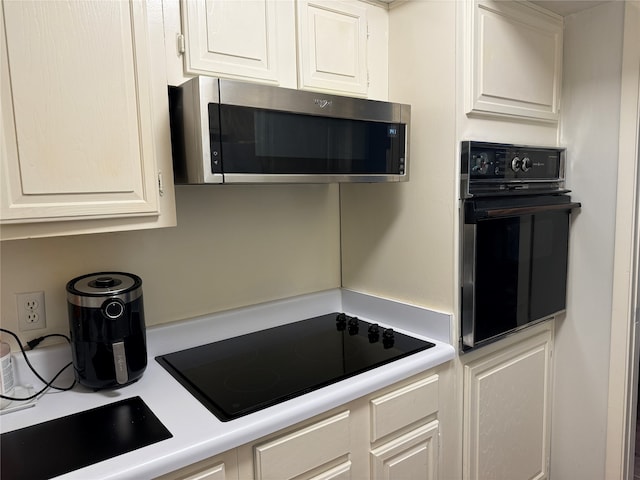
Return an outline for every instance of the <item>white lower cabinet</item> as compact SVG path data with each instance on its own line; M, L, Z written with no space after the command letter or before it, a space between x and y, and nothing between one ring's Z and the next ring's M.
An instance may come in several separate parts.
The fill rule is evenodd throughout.
M507 340L504 347L477 353L470 361L465 360L464 375L463 478L471 480L538 480L548 478L548 463L550 451L550 435L551 359L552 333L549 321L545 325L530 332L522 332Z
M284 480L288 479L305 480L421 479L437 480L439 452L439 422L437 418L439 400L438 375L431 371L382 390L247 445L239 447L200 463L166 475L162 479Z
M349 466L348 456L351 450L349 431L350 427L350 412L347 410L323 420L263 444L259 444L254 447L254 461L256 480L278 480L297 477L343 459L340 463ZM320 476L313 474L310 478L336 478L324 475L329 472L320 472Z
M439 424L436 420L371 450L372 462L372 478L384 480L414 479L435 480L437 476L438 442Z
M172 472L157 479L160 480L238 480L237 456L235 451L233 450L203 461L184 468L178 471Z

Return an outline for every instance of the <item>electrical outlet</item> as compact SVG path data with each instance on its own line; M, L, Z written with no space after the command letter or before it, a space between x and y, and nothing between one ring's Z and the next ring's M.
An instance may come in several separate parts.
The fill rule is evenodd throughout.
M18 327L20 331L27 331L46 328L45 302L44 291L34 292L16 294L16 300L18 316Z

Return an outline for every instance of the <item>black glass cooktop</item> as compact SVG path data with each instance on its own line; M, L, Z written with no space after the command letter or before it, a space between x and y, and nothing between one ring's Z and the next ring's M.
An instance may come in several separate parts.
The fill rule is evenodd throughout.
M222 421L227 421L246 415L434 346L434 344L336 312L220 341L157 357L157 361L206 407Z

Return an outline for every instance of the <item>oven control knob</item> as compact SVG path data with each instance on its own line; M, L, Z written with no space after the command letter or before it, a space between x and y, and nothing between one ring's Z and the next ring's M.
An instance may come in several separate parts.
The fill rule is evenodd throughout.
M512 171L516 172L520 170L522 166L522 160L517 156L516 156L512 159L511 166Z
M343 313L339 313L336 318L336 326L338 331L344 331L346 328L347 316Z
M533 167L531 159L528 157L524 157L522 161L521 168L523 172L526 172L528 171Z

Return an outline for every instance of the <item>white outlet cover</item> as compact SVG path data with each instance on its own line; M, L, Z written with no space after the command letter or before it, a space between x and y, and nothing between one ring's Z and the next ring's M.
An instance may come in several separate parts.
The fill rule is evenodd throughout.
M16 294L16 302L18 317L18 327L19 331L28 331L46 328L45 301L44 291L33 292Z

